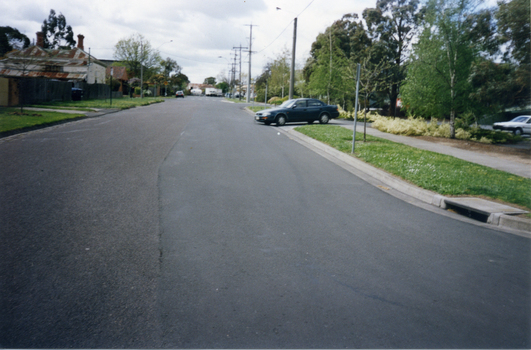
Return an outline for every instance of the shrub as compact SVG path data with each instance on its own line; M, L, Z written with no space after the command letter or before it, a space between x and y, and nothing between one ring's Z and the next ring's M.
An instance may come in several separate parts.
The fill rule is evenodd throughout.
M357 114L358 121L364 121L366 117L367 118L367 122L373 122L377 119L376 118L381 116L379 114L375 112L371 112L365 113L365 111L358 111L358 116ZM338 105L338 109L340 113L339 119L340 118L350 120L354 120L355 112L353 111L349 112L344 110L341 106Z
M457 130L455 136L457 139L468 140L471 138L471 133L463 129L464 128L460 128L458 129Z
M434 117L430 122L412 117L410 117L406 120L402 119L392 119L378 115L372 118L373 120L372 127L381 131L400 135L413 136L428 136L450 138L450 123L444 123L440 124ZM521 136L515 136L509 133L505 132L482 129L478 127L472 127L465 126L468 122L457 124L462 127L456 128L456 139L469 140L484 143L500 144L501 143L514 143L521 140ZM349 115L346 111L344 115Z
M275 96L275 97L270 98L268 101L269 105L270 104L278 105L282 103L282 102L280 98Z

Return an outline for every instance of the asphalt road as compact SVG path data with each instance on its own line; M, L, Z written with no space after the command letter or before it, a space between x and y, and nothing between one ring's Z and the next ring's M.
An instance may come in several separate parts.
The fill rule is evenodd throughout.
M155 348L434 348L527 348L531 347L530 239L455 220L404 202L371 185L293 141L273 127L256 124L240 105L224 103L214 98L186 98L78 122L0 141L0 328L0 347Z

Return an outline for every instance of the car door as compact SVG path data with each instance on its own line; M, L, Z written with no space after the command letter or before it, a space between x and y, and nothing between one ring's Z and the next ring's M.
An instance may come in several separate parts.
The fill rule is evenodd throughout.
M307 119L308 110L306 100L298 100L300 101L296 101L288 115L288 118L290 122L306 121Z
M531 119L530 117L524 125L523 129L523 133L527 134L531 134Z
M308 100L308 110L309 118L311 118L311 120L318 120L319 117L322 111L323 111L324 105L321 101L317 100Z

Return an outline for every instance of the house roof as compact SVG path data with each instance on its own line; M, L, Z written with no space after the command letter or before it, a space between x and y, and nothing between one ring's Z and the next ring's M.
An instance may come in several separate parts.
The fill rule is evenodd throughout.
M55 72L33 71L25 71L17 69L0 69L0 76L15 77L28 77L35 78L39 77L51 79L70 80L82 80L86 78L87 74L85 73L60 72Z
M45 77L51 79L74 80L83 80L86 76L86 72L76 72L63 69L66 68L86 67L89 63L93 64L97 64L104 67L106 66L80 48L66 49L44 49L38 46L32 46L21 50L14 50L6 54L6 58L0 61L0 75L14 77L19 77L23 76L30 77Z

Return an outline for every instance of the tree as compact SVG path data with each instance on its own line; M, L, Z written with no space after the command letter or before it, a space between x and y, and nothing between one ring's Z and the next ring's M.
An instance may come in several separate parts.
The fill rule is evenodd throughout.
M137 77L141 77L141 67L144 66L143 74L145 74L145 80L148 80L151 75L155 73L155 68L160 63L161 59L158 51L152 49L150 42L145 39L142 35L137 33L137 34L132 35L128 38L122 39L115 45L114 54L114 58L122 62L126 67L130 76Z
M219 83L215 84L216 88L221 89L223 93L224 93L228 92L229 88L229 84L226 82L221 82Z
M284 97L287 92L289 85L291 54L287 49L285 49L270 64L270 68L269 89L271 96L280 96Z
M182 67L178 65L178 63L174 60L169 57L168 56L165 60L161 60L160 63L161 69L162 67L162 72L163 76L167 78L171 76L169 75L176 74L180 74L182 70Z
M399 85L405 77L405 68L404 63L408 56L410 43L417 32L417 28L424 15L424 9L419 8L419 0L377 0L376 8L368 8L364 10L363 15L367 25L367 33L373 44L377 44L385 48L384 52L385 58L391 65L386 72L386 92L389 97L391 107L389 112L392 116L395 112L396 101L399 93L398 89Z
M71 48L75 46L76 42L74 39L74 34L71 26L66 24L66 17L61 13L57 16L55 11L51 8L48 18L44 20L40 30L44 36L44 48L52 49L63 48Z
M206 79L205 77L203 84L214 85L216 85L216 78L214 77L207 77Z
M311 55L303 70L303 74L308 81L308 90L313 94L326 95L328 104L332 101L341 101L344 106L349 96L353 96L355 85L351 74L349 57L353 54L352 46L352 42L358 42L351 39L357 25L350 20L356 18L351 15L345 15L342 20L335 22L322 33L319 34L316 40L312 45Z
M179 73L172 76L171 76L169 80L172 87L176 90L184 90L189 83L190 83L189 79L186 75L182 73Z
M514 61L521 65L530 63L531 58L530 35L530 2L527 0L519 0L505 1L503 0L498 2L499 9L496 15L499 30L498 32L499 38L502 44L506 44L506 51L503 57L508 61Z
M414 50L411 64L408 70L408 75L402 90L403 101L410 108L428 116L436 116L440 117L450 115L451 138L455 138L455 120L459 113L474 111L476 107L473 100L469 98L471 91L469 79L473 62L479 58L483 48L481 40L477 40L479 33L478 21L482 18L476 11L477 3L473 0L430 0L428 4L428 12L424 29Z
M30 42L29 38L25 35L21 33L16 29L8 26L0 27L0 57L2 57L7 53L15 49L23 49L29 47Z

